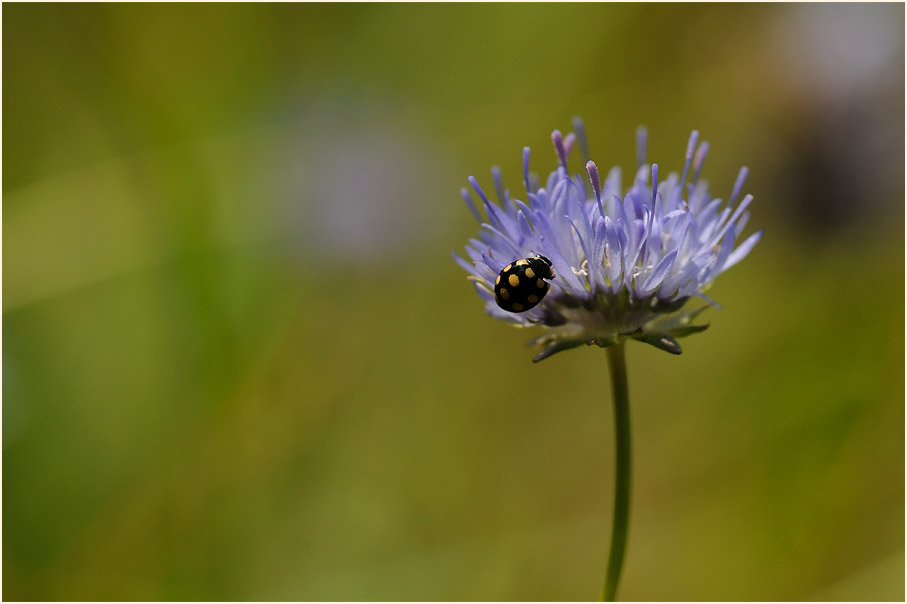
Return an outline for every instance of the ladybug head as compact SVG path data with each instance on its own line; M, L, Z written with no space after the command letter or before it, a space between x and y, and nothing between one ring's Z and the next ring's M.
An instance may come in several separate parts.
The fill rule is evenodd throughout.
M526 259L539 277L546 279L553 279L556 277L552 267L552 262L546 257L538 254L534 257Z

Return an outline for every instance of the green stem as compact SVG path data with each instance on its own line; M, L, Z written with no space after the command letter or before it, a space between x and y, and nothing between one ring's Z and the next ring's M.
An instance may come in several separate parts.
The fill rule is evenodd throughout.
M602 595L602 601L615 601L619 581L622 570L628 529L631 482L631 450L628 384L625 359L624 340L607 348L608 360L612 383L614 408L616 456L615 491L613 525L607 572Z

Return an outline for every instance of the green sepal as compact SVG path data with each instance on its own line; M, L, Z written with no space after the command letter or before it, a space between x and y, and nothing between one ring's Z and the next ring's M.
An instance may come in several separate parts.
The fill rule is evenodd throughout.
M580 337L575 334L560 337L555 333L546 333L530 341L528 345L542 347L541 351L533 358L533 362L539 362L559 352L575 348L583 344L606 348L625 338L637 340L672 354L678 355L682 353L682 349L677 339L703 331L708 328L709 324L692 325L692 321L710 306L705 305L694 309L677 312L667 315L660 315L634 330L597 336L592 333L587 333Z
M686 327L677 329L671 332L671 335L676 338L679 338L683 337L704 331L711 325L707 322L706 324L696 325L690 325Z
M598 338L589 340L581 339L551 340L548 336L541 336L529 342L529 345L536 345L545 344L544 349L533 358L533 362L538 362L545 359L556 353L578 347L584 344L589 346L594 345L603 348L616 344L618 340L612 337L606 338Z
M702 306L697 308L660 317L644 325L638 333L632 335L633 338L656 347L672 354L682 354L682 349L676 339L701 332L708 328L709 324L692 325L692 321L710 306Z
M660 316L643 326L643 331L650 334L656 333L660 334L662 333L675 335L679 332L685 330L690 327L693 320L710 306L702 306L697 308L693 309ZM695 333L695 330L684 334Z
M633 339L643 342L670 353L677 355L682 354L682 349L678 342L672 337L666 334L652 334L643 333L633 336Z
M555 341L550 343L531 360L534 362L538 362L556 353L574 348L580 346L584 342L572 340L565 341Z

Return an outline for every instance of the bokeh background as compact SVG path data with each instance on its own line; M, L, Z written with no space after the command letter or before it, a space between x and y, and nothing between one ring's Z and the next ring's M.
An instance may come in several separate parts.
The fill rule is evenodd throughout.
M681 170L687 135L695 127L712 146L704 174L716 196L727 197L740 164L751 168L745 191L756 195L749 229L767 229L756 250L709 291L724 307L707 313L712 329L685 341L680 358L634 342L629 347L635 474L631 533L621 597L638 600L904 600L904 5L681 5L38 5L4 4L3 15L3 495L3 598L21 600L579 600L598 597L605 567L612 498L613 433L605 355L600 349L577 349L533 365L528 333L491 320L451 256L477 229L457 193L472 173L490 188L489 167L500 164L507 186L519 192L521 148L531 146L537 171L554 169L549 133L582 114L597 165L633 167L635 127L650 128L649 156L667 172ZM525 395L502 396L502 384L526 383Z

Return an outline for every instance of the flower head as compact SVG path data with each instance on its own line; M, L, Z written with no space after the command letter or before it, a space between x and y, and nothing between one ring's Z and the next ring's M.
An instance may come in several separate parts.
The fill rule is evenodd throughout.
M515 199L504 189L499 168L491 168L498 203L491 201L473 176L468 179L484 210L483 218L466 187L460 192L480 226L479 234L465 247L469 262L454 253L454 259L467 271L490 316L521 326L541 325L545 332L532 342L543 347L534 361L582 344L608 346L624 338L634 338L678 355L682 351L675 338L704 330L708 325L692 325L693 319L709 305L718 305L704 294L717 276L744 258L761 237L761 230L735 245L748 219L751 194L736 203L748 171L742 167L727 203L709 194L707 183L698 179L709 147L694 130L689 139L682 175L672 173L660 181L658 164L645 164L646 131L641 127L637 134L637 170L627 193L622 190L620 168L612 168L603 180L595 163L589 160L582 121L574 119L575 132L564 137L557 129L551 134L558 165L542 186L529 170L529 147L523 149L523 180L526 201ZM546 296L526 312L507 312L495 300L495 281L514 261L539 256L549 259L555 275ZM577 142L584 157L587 179L569 172L568 159ZM708 302L692 311L683 307L695 296Z

